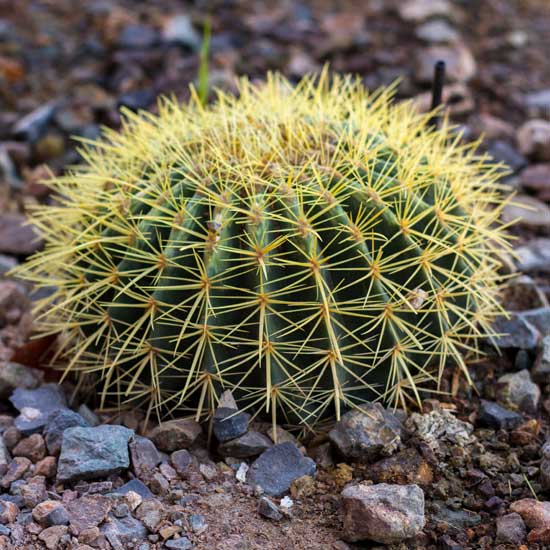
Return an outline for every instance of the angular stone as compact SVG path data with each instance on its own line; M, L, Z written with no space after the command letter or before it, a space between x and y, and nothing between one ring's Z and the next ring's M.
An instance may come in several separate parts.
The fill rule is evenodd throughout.
M39 503L48 499L45 482L44 478L37 476L30 479L27 484L22 485L20 489L20 494L24 501L25 507L32 509Z
M133 479L114 491L113 490L113 494L120 495L126 495L130 492L136 493L144 499L153 498L153 494L146 485L137 479Z
M378 483L385 483L403 485L414 484L425 487L431 484L433 480L433 469L414 448L408 448L403 450L392 456L375 463L370 467L368 473L371 479Z
M546 163L542 164L537 164L529 166L521 172L520 179L522 188L528 189L534 192L540 200L546 201L550 201L550 163Z
M188 518L189 524L191 529L194 533L199 534L203 532L207 529L207 525L205 516L201 514L191 514Z
M11 458L3 437L4 436L0 435L0 475L3 475L7 470L8 466L11 461Z
M32 517L34 521L43 526L48 527L46 526L56 525L55 521L58 519L62 519L61 516L67 520L62 522L64 524L68 523L69 518L62 502L55 500L45 500L34 507L32 511ZM55 513L57 509L64 509L59 514Z
M4 398L8 396L10 392L16 388L33 389L39 386L43 378L43 373L40 371L15 362L2 362L0 364L0 397Z
M515 428L523 422L523 416L502 407L496 403L481 399L478 419L480 425L495 429L502 429L509 430Z
M101 526L100 530L105 536L113 548L119 548L124 549L130 547L131 544L138 542L146 538L148 533L146 528L141 521L134 518L130 515L120 518L115 517L114 515L110 514L105 524Z
M135 514L137 518L141 520L148 530L153 533L157 532L159 525L163 519L165 514L165 510L163 504L155 498L144 500L136 510Z
M267 436L255 431L250 431L233 440L227 441L218 447L218 452L223 456L227 456L237 458L251 458L259 455L273 445L272 441Z
M133 436L134 432L121 426L105 425L91 428L76 427L65 429L58 465L57 479L59 483L105 476L123 471L129 467L129 460L128 443Z
M28 458L31 462L35 463L44 458L46 454L46 450L43 437L39 434L32 434L32 435L19 441L12 451L13 456L22 456Z
M0 482L0 486L6 490L13 482L22 478L24 474L28 471L32 464L30 460L24 457L15 457L10 463L6 472Z
M9 524L15 522L16 519L19 513L19 509L17 505L12 502L0 500L0 524Z
M173 539L166 541L164 546L168 550L192 550L193 546L191 542L187 537L184 536L177 539Z
M82 531L96 527L102 523L106 518L112 507L112 501L107 497L100 495L85 495L71 502L68 510L70 521L70 528L72 533L78 536Z
M309 458L303 456L295 444L286 441L285 443L277 444L267 450L254 461L249 470L247 480L250 485L259 485L267 495L276 496L280 496L289 489L292 481L304 475L314 475L316 471L316 466L314 461Z
M48 456L36 463L34 473L38 476L43 476L48 479L55 477L57 470L57 461L55 457L51 456Z
M213 422L213 431L218 441L222 443L236 438L246 433L250 417L249 413L240 412L233 409L223 407L215 410Z
M527 542L538 542L544 544L550 544L550 502L526 498L512 503L509 511L518 513L522 518L525 523L531 530L527 537Z
M403 432L403 426L397 417L378 403L361 405L360 410L352 410L344 414L340 420L329 433L329 439L345 458L366 462L374 460L380 455L388 455L394 452L399 446Z
M526 245L518 247L515 251L518 259L517 268L523 272L535 272L550 273L550 238L538 238L528 242Z
M180 477L184 478L189 472L189 468L193 462L193 458L191 454L185 449L181 449L172 453L170 458L171 462L177 473Z
M509 320L502 316L496 318L491 327L494 332L500 335L492 339L497 347L503 349L514 348L530 350L536 348L539 337L539 332L532 324L526 321L523 315L511 313Z
M521 545L524 541L526 534L526 527L524 522L520 515L513 512L497 518L496 523L496 542L508 544Z
M56 525L45 529L37 536L44 544L48 550L56 550L61 547L59 544L62 537L67 534L68 530L67 526L61 525Z
M497 399L504 405L513 409L519 410L529 414L534 414L537 409L541 394L540 389L537 384L533 383L529 371L525 369L518 372L506 374L497 379L496 392Z
M195 421L191 419L176 419L161 424L152 430L150 434L151 439L160 451L170 452L189 447L192 445L202 432L200 425Z
M268 498L264 496L259 499L258 504L257 510L260 515L274 521L280 521L283 517L283 515L275 503L274 503Z
M537 329L541 335L545 336L550 334L550 307L544 307L540 308L529 310L522 312L522 315L525 321Z
M58 455L61 449L61 445L64 431L68 428L73 427L89 427L88 422L79 414L69 409L60 409L51 413L48 417L44 432L44 435L48 451L52 455Z
M504 163L508 169L514 174L518 172L527 165L527 159L512 146L508 142L497 139L491 141L487 147L487 151L494 160L496 162Z
M345 538L350 541L370 540L385 544L394 544L415 536L423 529L425 524L424 509L424 492L416 485L399 485L380 484L376 485L355 485L346 487L342 493L344 512L344 528Z
M66 398L61 387L56 384L50 383L41 386L35 389L29 389L17 388L10 397L10 401L21 414L15 419L15 426L25 435L30 435L39 431L46 425L48 417L53 411L67 408Z
M140 436L135 436L133 441L129 445L131 460L133 469L136 476L141 477L145 476L155 468L161 462L162 458L155 445L151 440Z

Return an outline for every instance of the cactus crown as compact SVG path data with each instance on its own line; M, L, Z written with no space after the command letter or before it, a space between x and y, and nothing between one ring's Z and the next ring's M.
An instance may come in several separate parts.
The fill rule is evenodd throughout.
M325 413L380 398L401 406L419 398L419 389L437 384L447 360L454 360L467 372L462 354L477 353L479 337L490 334L489 322L499 309L495 297L498 286L498 250L509 245L498 219L504 202L499 193L496 168L475 155L475 144L463 145L445 121L440 132L428 128L429 115L419 115L410 102L393 103L391 88L368 94L357 78L336 76L329 80L326 70L317 78L306 78L294 87L280 75L270 75L261 87L242 81L238 98L219 92L215 104L204 109L196 98L184 106L166 98L159 103L159 115L127 113L121 133L106 130L104 139L83 147L84 166L49 182L58 196L56 206L38 207L32 219L44 236L47 245L18 270L20 275L40 285L55 285L57 291L37 304L39 328L44 333L60 333L60 355L66 372L75 371L98 382L101 396L166 412L181 409L199 414L212 410L223 389L231 389L242 407L265 411L289 423L311 425Z

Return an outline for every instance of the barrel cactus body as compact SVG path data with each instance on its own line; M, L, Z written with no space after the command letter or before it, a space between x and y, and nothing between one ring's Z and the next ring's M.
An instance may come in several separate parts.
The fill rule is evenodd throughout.
M122 132L107 131L103 140L84 147L85 164L70 174L50 181L59 199L55 206L39 207L32 218L45 237L46 247L19 269L20 275L40 285L55 285L56 291L37 305L40 331L60 334L60 362L66 370L96 381L101 397L153 408L164 414L176 411L211 412L223 390L230 389L242 408L273 415L279 421L310 426L322 417L370 400L382 399L403 407L425 387L436 387L445 364L452 360L464 368L463 355L477 352L479 338L490 333L489 322L497 311L498 250L508 245L498 219L503 203L496 184L495 169L476 157L472 146L461 145L445 123L440 131L429 130L427 116L418 114L410 103L393 103L390 90L369 94L356 79L323 75L292 86L282 77L272 74L261 87L242 81L238 98L220 93L214 105L204 108L193 99L188 106L163 99L157 115L127 113Z

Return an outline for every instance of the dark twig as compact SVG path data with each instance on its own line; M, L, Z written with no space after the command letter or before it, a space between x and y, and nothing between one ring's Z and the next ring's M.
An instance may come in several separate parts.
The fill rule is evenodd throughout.
M434 77L432 87L432 100L431 109L433 110L440 106L442 102L442 96L445 73L445 62L441 60L436 62L434 69ZM431 117L429 124L432 128L437 129L439 125L441 114L437 113Z

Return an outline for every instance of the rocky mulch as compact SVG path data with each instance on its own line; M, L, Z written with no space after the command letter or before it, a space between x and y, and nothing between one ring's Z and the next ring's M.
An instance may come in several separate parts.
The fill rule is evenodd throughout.
M486 342L487 357L471 368L473 384L468 386L458 370L449 367L441 383L448 395L425 395L423 410L390 411L375 403L345 414L342 420L320 433L297 442L292 433L252 419L226 394L209 425L180 417L157 426L146 426L139 411L103 412L76 400L69 381L58 387L56 374L46 367L53 339L32 340L31 289L5 276L12 267L42 245L31 226L26 225L26 204L51 199L42 179L81 159L70 136L96 138L101 125L120 126L119 108L155 110L156 97L165 92L186 99L188 83L196 78L205 5L171 0L157 2L60 0L0 0L0 47L0 548L11 550L60 549L207 550L392 548L399 549L542 549L550 546L550 210L550 74L547 56L550 49L550 8L545 1L410 0L376 1L211 2L212 39L210 83L232 91L237 74L261 79L268 69L278 69L294 80L329 61L334 70L359 73L372 89L401 77L397 99L413 97L420 110L429 108L433 61L444 58L448 67L444 101L465 142L485 136L479 147L507 166L503 181L518 197L503 213L504 220L520 220L511 230L516 237L515 258L508 258L505 272L517 267L525 274L510 281L501 296L510 316L495 323L500 355Z

